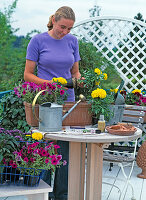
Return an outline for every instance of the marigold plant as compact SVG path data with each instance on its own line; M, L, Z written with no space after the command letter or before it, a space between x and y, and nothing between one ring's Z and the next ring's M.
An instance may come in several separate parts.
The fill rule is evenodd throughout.
M106 120L108 120L111 116L112 114L110 110L110 106L114 101L114 95L110 93L110 92L103 88L101 88L102 82L106 81L108 79L108 75L107 74L102 72L99 68L95 67L97 68L92 69L88 69L90 70L84 72L83 77L84 75L85 80L83 80L84 84L84 88L86 89L86 97L89 101L87 102L91 103L91 111L96 118L99 118L99 115L102 114L104 115Z

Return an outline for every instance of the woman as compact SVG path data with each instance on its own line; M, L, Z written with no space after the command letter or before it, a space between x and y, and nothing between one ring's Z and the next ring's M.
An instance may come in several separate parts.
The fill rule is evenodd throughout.
M62 77L66 79L69 79L73 77L79 79L81 75L79 71L79 66L78 61L80 60L78 43L77 38L69 33L73 26L75 21L75 15L73 11L70 7L64 6L57 10L55 14L51 16L49 22L47 26L48 28L48 32L42 33L37 35L33 37L28 45L26 59L26 64L24 73L24 77L25 81L36 82L34 83L41 84L47 82L51 82L53 77ZM67 200L68 182L68 165L57 169L55 173L54 190L53 189L54 195L54 200ZM69 152L68 142L58 141L58 145L60 145L60 150L63 157L68 163L68 150ZM74 89L68 89L68 101L75 101ZM37 65L37 76L33 74Z

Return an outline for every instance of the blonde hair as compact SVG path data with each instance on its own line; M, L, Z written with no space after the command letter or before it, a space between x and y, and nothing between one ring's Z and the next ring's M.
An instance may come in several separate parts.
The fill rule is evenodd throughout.
M53 28L52 19L54 16L55 18L56 23L58 21L62 18L69 19L73 20L75 23L75 14L73 10L71 10L73 9L67 6L62 6L64 7L60 7L55 13L55 14L50 16L48 24L47 23L48 30L51 30Z

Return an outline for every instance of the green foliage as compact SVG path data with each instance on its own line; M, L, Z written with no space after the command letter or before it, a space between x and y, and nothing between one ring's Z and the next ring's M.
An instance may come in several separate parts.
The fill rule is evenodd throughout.
M97 52L97 50L96 48L92 43L83 41L84 40L79 40L79 47L80 55L81 59L79 63L79 67L82 77L86 71L89 71L97 67L98 68L102 70L103 72L103 74L105 70L108 76L108 80L106 82L102 83L102 87L108 89L112 89L116 88L120 85L121 79L120 75L119 74L115 68L116 67L102 55L102 52ZM77 97L80 93L86 93L87 91L86 89L78 88L75 92Z
M1 104L3 107L3 112L1 113L0 120L1 118L0 126L6 129L11 130L19 129L20 130L23 132L27 132L30 128L27 123L25 117L25 111L23 103L21 98L19 98L13 93L15 92L12 92L8 95L4 95L1 100Z
M98 120L99 118L99 117L101 114L104 115L105 119L108 120L109 120L113 113L111 112L111 108L110 106L113 101L113 97L111 95L107 95L107 97L102 99L97 98L93 99L91 99L90 98L89 103L91 103L91 111Z
M12 136L8 134L2 133L0 133L0 164L3 164L3 160L4 158L10 161L12 159L14 159L14 155L13 153L16 149L18 145L18 144L15 138Z
M19 45L16 45L16 41L17 42L19 37L18 37L14 34L20 29L13 29L11 25L12 23L11 21L12 15L15 11L18 0L14 0L13 3L6 8L5 7L4 12L0 11L0 61L0 91L3 91L13 89L15 85L19 80L23 80L23 76L25 65L26 48L30 39L31 34L39 32L35 30L29 33L28 33L26 37L20 37L19 41Z
M82 75L83 71L90 69L94 69L96 67L100 69L104 72L105 69L109 78L108 79L105 84L106 88L107 88L107 84L109 89L111 88L115 88L120 84L121 80L120 76L116 69L115 70L115 66L102 55L102 52L97 52L96 46L95 48L92 43L88 43L81 40L79 40L79 48L81 59L80 63L79 61L79 67Z

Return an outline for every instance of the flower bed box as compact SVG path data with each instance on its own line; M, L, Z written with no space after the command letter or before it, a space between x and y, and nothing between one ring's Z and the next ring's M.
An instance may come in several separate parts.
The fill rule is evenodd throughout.
M38 169L28 168L16 167L18 168L13 168L10 166L0 166L0 185L11 185L9 184L20 186L24 185L25 186L38 186L43 173L44 173L44 170Z
M82 102L77 105L77 106L63 121L63 126L80 126L91 125L92 123L92 115L89 110L90 110L91 106L86 102ZM37 127L39 126L39 122L38 121L33 114L32 109L32 104L30 103L25 102L24 104L25 106L26 120L29 125L33 127ZM75 103L73 102L66 102L65 106L64 104L63 107L63 116ZM38 119L39 117L39 105L36 105L35 108L35 112Z
M32 110L32 104L27 102L24 102L25 110L26 120L29 125L33 127L38 127L39 126L39 122L35 117ZM37 103L35 106L35 113L38 118L39 116L39 106Z
M90 111L91 105L86 102L83 102L79 103L75 109L63 120L63 126L80 126L91 125L92 123L92 115ZM74 102L67 102L63 107L63 113L67 112L74 104Z

